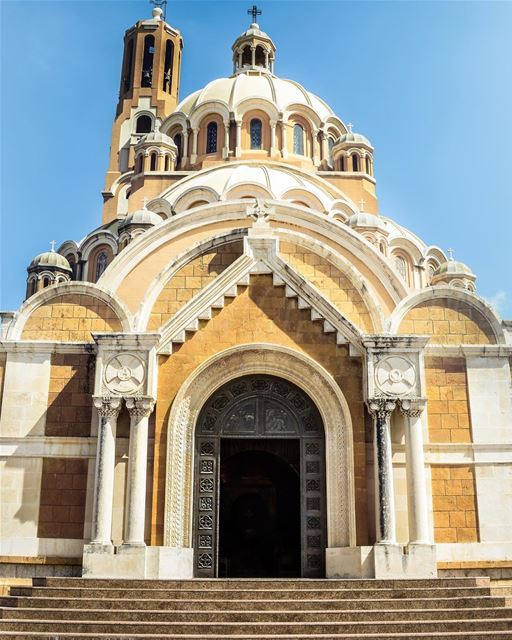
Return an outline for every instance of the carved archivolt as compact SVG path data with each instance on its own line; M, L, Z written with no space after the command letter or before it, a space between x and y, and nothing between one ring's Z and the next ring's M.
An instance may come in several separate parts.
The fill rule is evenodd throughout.
M214 356L198 368L184 383L173 404L168 423L164 537L164 545L174 547L192 547L191 529L193 506L193 456L194 434L200 410L211 395L223 384L240 376L256 374L267 374L284 378L302 388L314 402L320 412L325 429L326 455L328 547L337 547L355 545L355 517L353 472L352 427L349 409L343 394L329 373L308 356L288 348L267 344L253 344L234 347Z

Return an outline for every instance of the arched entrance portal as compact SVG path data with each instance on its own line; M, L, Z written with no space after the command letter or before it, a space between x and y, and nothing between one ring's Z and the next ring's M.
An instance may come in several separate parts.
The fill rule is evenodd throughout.
M232 380L218 389L208 400L199 414L195 438L194 529L194 570L197 577L237 576L254 577L322 577L325 573L325 550L326 544L324 427L317 407L302 390L287 380L267 375L249 375Z

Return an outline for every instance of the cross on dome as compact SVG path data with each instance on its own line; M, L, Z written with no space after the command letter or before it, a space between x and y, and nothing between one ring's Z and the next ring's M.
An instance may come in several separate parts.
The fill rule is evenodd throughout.
M51 252L55 252L55 246L56 242L57 241L54 240L50 241L51 251Z
M449 248L448 250L449 260L452 261L454 260L453 253L454 255L454 250L453 248Z
M352 124L351 122L347 124L348 132L351 133L352 133L353 125L354 127L353 122Z
M153 13L153 17L161 17L165 22L166 16L166 10L167 0L149 0L149 3L154 6Z
M145 195L142 199L143 205L143 209L145 210L147 209L148 197L146 196Z
M248 9L247 13L252 16L252 20L253 24L255 24L257 20L257 16L262 14L262 10L258 9L257 5L253 5L251 9Z

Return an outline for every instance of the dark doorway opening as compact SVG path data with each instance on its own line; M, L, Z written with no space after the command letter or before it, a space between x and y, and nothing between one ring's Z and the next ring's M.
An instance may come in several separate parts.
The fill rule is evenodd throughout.
M301 534L300 465L300 439L226 439L222 438L221 443L219 532L219 558L218 577L299 577L301 573Z

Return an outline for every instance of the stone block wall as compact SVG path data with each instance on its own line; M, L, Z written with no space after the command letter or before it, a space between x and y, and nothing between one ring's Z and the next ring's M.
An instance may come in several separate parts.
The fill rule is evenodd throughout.
M427 403L429 438L431 442L440 442L469 443L472 439L469 409L465 359L448 357L425 357L425 370L427 389Z
M94 379L95 357L88 354L54 354L51 359L50 380L48 399L48 407L45 428L45 435L52 436L65 436L84 437L90 435L92 411L92 398Z
M79 458L44 458L42 468L40 503L37 536L43 538L70 538L83 539L87 485L88 460Z
M436 465L431 467L432 483L432 492L434 515L434 538L436 543L462 543L477 542L479 538L478 533L477 510L474 467L469 465Z
M22 334L22 339L31 340L83 341L92 342L91 331L108 331L117 332L122 330L122 325L115 312L104 302L88 295L68 294L53 298L33 311L25 324Z

